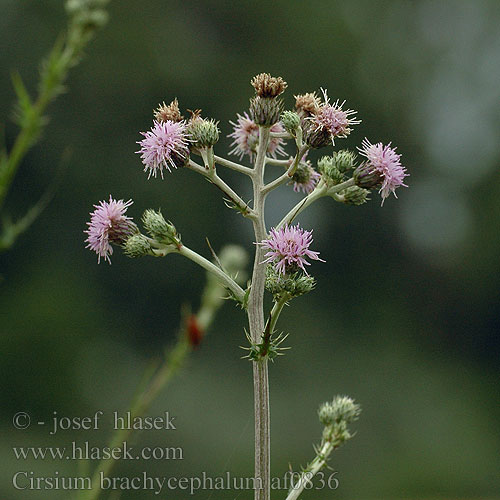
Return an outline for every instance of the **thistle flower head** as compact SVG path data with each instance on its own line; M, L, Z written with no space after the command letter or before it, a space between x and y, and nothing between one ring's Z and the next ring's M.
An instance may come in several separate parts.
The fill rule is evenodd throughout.
M309 119L315 125L315 131L326 131L329 135L333 145L335 137L344 138L348 136L352 130L350 126L361 122L350 117L358 112L351 110L342 110L345 101L339 104L339 99L331 105L326 89L321 89L323 94L324 100Z
M271 98L279 96L287 88L288 84L280 77L273 77L267 73L262 73L257 75L251 80L251 84L255 89L257 95L261 97L271 97Z
M110 194L109 202L101 201L98 205L94 205L95 209L91 214L91 221L86 223L89 227L84 232L88 234L86 241L86 247L97 253L99 262L102 257L110 263L110 257L113 252L112 244L122 245L126 239L137 231L137 227L133 222L131 218L125 215L128 208L133 202L131 199L126 202L122 200L114 200Z
M167 106L164 101L153 113L156 121L159 122L171 121L175 122L179 122L183 120L179 107L177 98L173 98L175 99Z
M205 148L212 147L219 139L219 134L218 123L213 119L200 118L201 110L193 111L191 117L187 124L187 129L192 147L199 148Z
M237 114L237 122L229 122L233 127L233 132L227 136L233 138L232 144L233 148L229 153L237 155L241 159L247 154L251 160L256 150L259 138L259 126L250 117L245 111L243 115ZM283 148L285 141L281 138L272 137L270 140L267 153L273 157L277 155L285 155L285 151ZM270 127L271 132L281 133L285 132L282 123L278 122Z
M320 106L320 101L318 97L315 92L310 93L301 94L294 96L296 100L295 107L300 116L310 116L316 113Z
M163 167L171 173L171 167L176 168L184 164L189 154L188 143L189 140L186 131L186 124L184 121L176 122L170 120L162 122L155 121L151 131L141 133L145 138L137 143L141 146L140 150L136 152L141 154L142 163L144 164L144 171L148 171L148 179L152 176L156 178L158 171L163 179Z
M315 188L321 178L321 174L316 171L311 165L310 161L304 161L304 157L299 164L296 171L292 177L293 184L293 188L295 192L303 192L307 194L311 193Z
M408 187L403 182L404 178L409 175L401 164L400 159L401 155L396 153L396 148L392 148L390 143L384 146L381 142L376 144L372 144L365 138L362 143L362 147L358 148L361 155L367 158L367 163L364 165L371 170L371 172L379 174L381 182L381 187L379 191L382 198L382 204L392 191L396 198L395 189L401 186Z
M311 265L306 259L308 257L314 260L324 261L318 257L319 253L308 249L312 241L312 231L305 231L297 225L295 226L285 226L279 229L271 228L269 239L265 239L258 243L265 249L270 250L263 256L267 258L263 262L273 264L275 268L279 273L284 274L289 270L296 271L298 267L307 274L304 265Z

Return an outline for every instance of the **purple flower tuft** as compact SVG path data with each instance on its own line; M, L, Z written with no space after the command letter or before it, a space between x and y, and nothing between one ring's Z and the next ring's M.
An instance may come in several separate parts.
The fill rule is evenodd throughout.
M245 111L243 115L237 114L237 123L230 121L230 123L233 127L233 132L227 136L234 139L231 145L235 147L229 153L237 155L241 159L247 154L251 160L258 144L259 134L259 127L249 116ZM274 158L277 154L284 156L285 154L283 147L285 143L283 139L273 137L270 140L267 152ZM281 133L286 132L280 121L270 127L270 132Z
M276 269L279 273L284 274L289 266L298 267L308 274L303 265L311 265L306 259L306 256L314 260L324 261L318 257L319 253L308 249L312 241L312 231L306 231L300 228L298 223L296 226L286 226L280 229L271 228L270 237L258 243L265 249L270 250L263 256L267 258L262 263L273 263Z
M188 141L186 130L186 124L184 121L176 122L169 120L162 122L155 121L151 131L141 133L145 138L138 142L142 148L135 153L140 153L142 161L145 166L143 171L148 171L148 180L151 176L156 177L159 170L162 179L164 166L171 173L171 167L176 168L184 163L189 154Z
M381 175L382 179L382 185L379 191L382 198L382 204L392 191L396 199L395 189L401 186L408 187L403 182L404 178L409 175L401 164L400 159L401 155L396 153L396 148L390 148L391 143L385 146L380 142L376 144L372 144L365 138L362 143L362 147L358 148L361 154L367 158L369 166L375 171Z
M335 101L332 105L325 89L321 89L323 94L324 100L314 114L314 115L309 118L316 126L316 131L321 130L326 130L330 135L333 145L335 137L344 138L350 134L351 130L350 125L360 124L360 120L356 120L350 117L358 112L351 110L343 110L342 108L345 103L345 101L339 104L339 100Z
M122 200L114 200L110 194L109 202L101 201L99 205L94 205L95 209L91 214L91 221L86 224L90 227L84 232L89 235L85 241L89 244L85 246L98 254L98 263L100 263L101 256L111 264L110 257L114 251L110 244L123 244L127 238L135 232L137 228L131 218L125 215L127 208L133 203L132 199L125 202Z

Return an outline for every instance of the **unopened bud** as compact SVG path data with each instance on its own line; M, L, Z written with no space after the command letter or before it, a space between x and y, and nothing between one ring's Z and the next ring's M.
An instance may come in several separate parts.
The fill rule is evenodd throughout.
M340 183L344 180L344 176L342 172L337 168L335 158L330 156L324 156L318 161L317 166L318 171L322 174L322 178L327 186L332 186L336 185Z
M166 221L160 211L156 212L155 210L149 209L144 212L142 219L144 227L152 237L154 239L160 243L167 244L179 244L180 238L174 225Z
M271 126L278 122L281 112L283 111L284 103L281 98L265 97L261 97L257 95L250 100L250 112L255 123L259 125Z
M342 422L349 423L357 419L361 411L360 405L355 403L352 398L345 396L335 396L331 402L323 403L318 410L319 420L326 426L330 426L334 424L339 424Z
M369 197L370 192L369 190L356 186L352 186L339 193L344 198L343 201L345 204L354 205L361 205L365 203L369 200L368 195Z
M334 152L332 156L336 167L340 172L344 173L350 169L354 166L354 162L356 158L356 154L350 151L346 150L339 150L341 151Z
M300 118L296 112L290 111L284 111L281 116L281 121L286 131L295 136L295 132L300 125Z
M188 123L187 128L187 132L189 135L190 141L193 147L200 149L201 148L211 147L219 141L219 135L218 122L216 122L212 119L204 119L194 114L193 117Z
M311 276L306 275L300 272L296 272L292 274L281 274L272 266L268 266L266 278L266 289L274 295L275 300L278 300L285 295L291 298L300 296L313 290L315 286L315 279Z
M128 257L134 258L153 254L151 245L147 237L140 233L136 233L127 239L124 244L124 252Z

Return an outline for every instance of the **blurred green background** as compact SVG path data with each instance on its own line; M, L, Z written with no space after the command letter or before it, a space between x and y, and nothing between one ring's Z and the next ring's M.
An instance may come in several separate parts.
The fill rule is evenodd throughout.
M264 71L283 76L289 84L285 102L291 108L294 94L326 88L333 99L340 98L364 120L339 147L356 147L364 137L396 145L410 174L408 190L403 188L381 208L377 194L363 207L341 206L325 198L299 217L303 227L314 228L314 247L328 263L311 266L318 282L315 292L297 300L282 315L281 328L289 333L290 352L271 366L272 476L279 476L308 462L322 431L316 415L317 405L338 393L350 394L364 407L355 438L334 455L330 465L338 471L339 489L304 492L304 498L426 499L499 497L499 379L500 191L500 3L496 1L367 1L137 1L123 0L110 3L110 22L88 49L86 59L70 74L69 90L50 109L51 122L38 146L28 155L17 176L7 204L11 214L22 213L52 179L64 148L71 147L73 157L55 199L27 234L1 259L0 344L1 499L69 498L69 492L14 491L11 474L22 469L41 475L76 475L76 462L14 460L12 446L64 446L74 439L105 445L110 425L97 432L48 434L36 425L25 431L14 430L11 421L14 412L27 411L34 420L50 419L51 415L84 416L103 410L108 425L113 411L124 411L145 366L174 339L182 303L197 305L205 273L181 257L131 260L116 251L111 267L84 248L84 231L93 204L110 196L135 200L130 212L137 220L145 208L158 208L177 225L186 244L207 256L206 235L217 250L226 242L240 243L253 252L250 223L225 208L218 191L193 172L178 170L164 179L147 180L136 154L139 131L150 129L153 107L177 96L183 109L203 108L204 115L220 120L222 138L215 152L226 156L231 128L228 121L247 109L252 75ZM241 311L228 302L204 342L149 413L158 416L165 410L176 416L177 432L142 432L136 443L184 447L184 461L120 462L114 475L207 475L251 476L253 468L253 433L251 364L241 359L245 321ZM14 99L9 73L17 68L32 90L36 83L38 63L65 25L64 8L60 0L2 0L0 22L0 106L6 144L11 145L17 130L8 119ZM267 221L271 225L300 198L288 187L281 187L268 202ZM194 498L252 498L252 492L204 492ZM249 200L249 186L237 174L221 174ZM124 491L121 498L154 498L151 492ZM164 492L159 498L188 498L188 493ZM272 498L286 498L283 490Z

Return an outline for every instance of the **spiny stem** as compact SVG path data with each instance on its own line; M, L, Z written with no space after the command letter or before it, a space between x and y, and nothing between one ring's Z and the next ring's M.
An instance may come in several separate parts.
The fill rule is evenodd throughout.
M321 470L326 465L328 457L336 447L332 441L325 441L316 456L306 468L306 470L302 473L297 482L293 485L289 494L286 498L286 500L296 500L300 495L306 486L306 485L310 483L315 474Z

